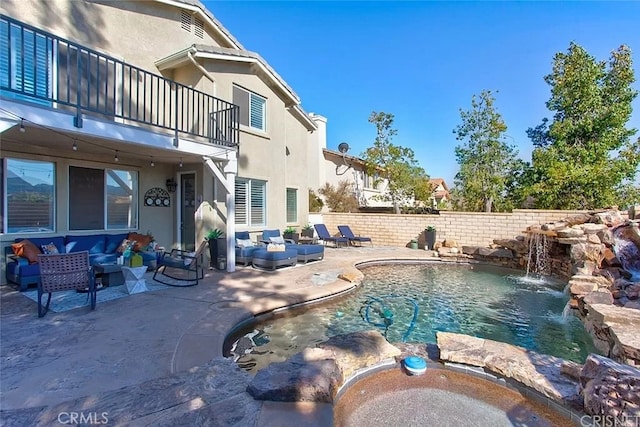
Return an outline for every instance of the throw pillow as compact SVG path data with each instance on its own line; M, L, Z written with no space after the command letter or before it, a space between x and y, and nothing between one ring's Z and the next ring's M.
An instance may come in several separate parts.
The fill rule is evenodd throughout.
M121 243L116 251L118 254L122 254L128 250L132 250L131 249L135 243L135 241L132 241L128 239L124 239Z
M253 245L253 241L252 243L251 239L236 239L236 243L238 247L243 248L252 247Z
M54 254L59 254L59 252L57 248L53 242L50 243L46 245L41 245L41 249L44 255L45 254L49 255Z
M284 244L271 243L267 245L267 251L270 252L284 252L286 248Z
M42 253L40 249L34 244L26 239L11 245L13 251L17 256L22 257L28 259L29 263L32 264L39 262L37 256Z
M270 241L273 243L280 244L284 244L285 242L283 237L281 236L276 236L274 237L270 237Z
M151 242L153 238L151 235L145 235L133 232L128 234L128 239L135 241L133 248L135 252L144 251L144 248L148 246Z

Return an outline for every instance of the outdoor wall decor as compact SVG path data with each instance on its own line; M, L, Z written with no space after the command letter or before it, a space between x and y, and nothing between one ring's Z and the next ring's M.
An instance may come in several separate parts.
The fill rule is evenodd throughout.
M148 190L144 195L144 206L166 207L170 207L170 196L168 192L164 189L157 187Z

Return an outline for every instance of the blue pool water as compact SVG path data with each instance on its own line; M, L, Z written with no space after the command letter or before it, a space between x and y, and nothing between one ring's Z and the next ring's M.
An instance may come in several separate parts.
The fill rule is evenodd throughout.
M385 335L389 342L417 342L436 343L436 331L456 332L509 343L582 363L589 352L596 352L591 340L577 317L562 315L569 297L563 292L564 283L524 277L522 272L481 265L436 263L375 265L362 269L365 279L359 288L343 297L319 304L305 306L273 316L237 333L228 341L226 354L234 357L239 365L249 371L256 371L273 362L283 360L307 347L312 347L332 336L356 331L376 329Z

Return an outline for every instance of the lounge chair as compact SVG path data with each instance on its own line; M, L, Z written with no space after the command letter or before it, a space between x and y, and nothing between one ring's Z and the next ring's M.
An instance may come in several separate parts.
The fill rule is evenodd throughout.
M314 229L315 227L319 239L323 241L326 246L326 242L333 242L337 248L341 242L346 246L349 242L347 238L343 237L339 237L331 236L325 224L314 224Z
M340 233L343 237L347 238L350 244L355 243L359 246L361 246L363 242L369 242L372 246L372 240L370 237L358 236L354 235L354 234L348 225L340 225L337 227Z

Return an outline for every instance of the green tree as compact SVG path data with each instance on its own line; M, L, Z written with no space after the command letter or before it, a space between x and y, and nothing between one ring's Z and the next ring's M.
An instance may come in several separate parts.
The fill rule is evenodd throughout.
M400 207L416 200L428 200L431 188L428 182L428 176L423 168L419 166L412 149L392 144L392 139L397 134L397 130L393 128L394 115L382 112L372 112L368 121L376 126L376 137L373 147L369 147L362 155L365 165L365 170L369 175L378 177L378 181L386 181L387 187L384 193L375 198L391 202L395 213L400 213Z
M309 189L308 201L309 203L309 212L313 212L313 213L321 211L324 204L323 200L311 189Z
M472 96L471 109L466 111L461 109L460 113L462 122L454 130L457 140L465 142L461 145L456 146L455 153L460 168L454 179L455 187L453 191L454 207L459 210L476 211L508 210L512 207L511 202L507 195L507 191L514 176L514 172L520 164L517 158L517 150L512 146L504 142L507 127L494 105L495 99L491 91L485 89L481 94Z
M630 49L624 45L613 51L608 62L597 61L580 46L572 42L566 53L560 52L555 55L551 74L545 76L545 82L551 86L551 96L545 106L555 114L551 123L545 117L541 124L527 132L535 147L532 156L533 180L528 191L535 200L536 207L551 209L589 209L624 204L625 191L630 188L624 182L634 182L640 160L640 138L633 143L631 138L637 130L625 128L632 111L632 101L639 93L631 87L635 80Z

